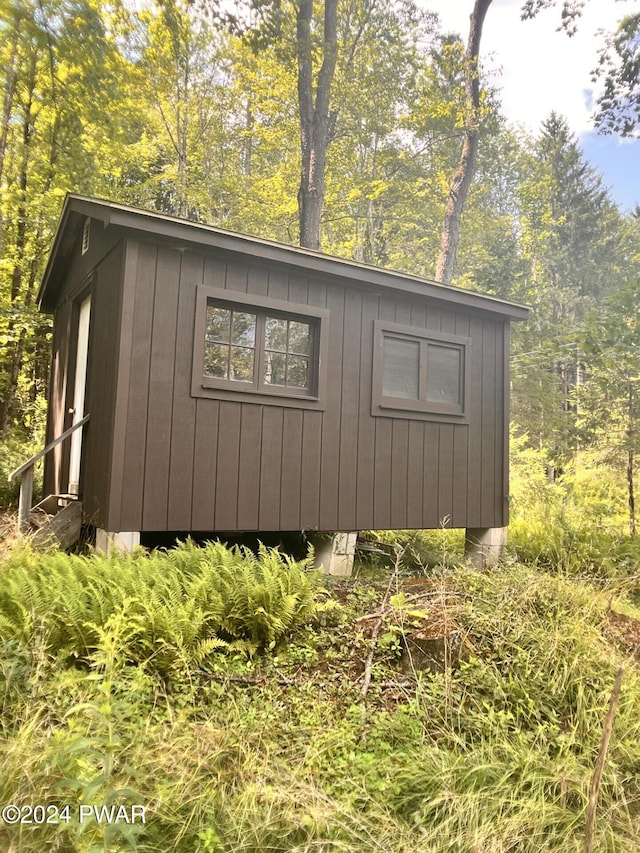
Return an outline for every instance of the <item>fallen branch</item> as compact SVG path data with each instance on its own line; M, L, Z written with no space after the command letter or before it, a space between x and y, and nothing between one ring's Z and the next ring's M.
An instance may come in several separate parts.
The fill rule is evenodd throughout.
M604 726L600 747L591 784L588 804L586 814L585 853L593 853L593 838L595 830L595 820L601 782L607 753L620 694L624 668L620 666L617 671L608 711Z
M290 686L296 683L290 679L283 676L279 678L273 678L265 676L258 677L246 676L235 676L224 674L211 673L200 669L197 673L207 680L222 683L236 683L248 686L265 686L268 684L277 684L280 686Z
M406 549L403 549L397 552L394 570L392 574L380 607L380 615L373 628L371 638L371 647L365 665L363 676L363 682L361 690L361 698L364 703L367 695L371 680L373 661L378 639L379 632L383 622L384 616L393 585L398 578L400 566Z

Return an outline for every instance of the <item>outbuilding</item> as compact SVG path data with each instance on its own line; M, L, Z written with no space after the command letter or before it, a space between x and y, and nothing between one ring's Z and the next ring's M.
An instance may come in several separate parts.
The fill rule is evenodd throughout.
M70 195L66 200L39 293L39 309L55 316L48 418L48 443L89 417L45 458L45 492L80 498L84 520L95 527L100 547L130 547L157 534L299 531L335 533L326 561L339 562L338 552L351 553L356 530L466 527L470 541L492 543L508 522L509 321L528 317L524 306L412 276L105 201Z

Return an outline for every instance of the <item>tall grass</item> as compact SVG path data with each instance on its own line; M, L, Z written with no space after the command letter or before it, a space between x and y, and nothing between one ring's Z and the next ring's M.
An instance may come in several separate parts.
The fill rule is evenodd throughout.
M187 548L175 553L106 560L24 555L3 570L10 593L0 610L15 628L6 629L0 654L2 710L0 801L21 804L139 803L148 806L147 824L0 826L0 850L21 851L143 851L189 853L360 851L367 853L570 851L582 850L586 801L616 666L624 661L626 672L603 781L598 814L596 850L629 852L640 847L640 681L637 663L611 644L604 629L609 598L598 585L510 563L484 575L459 567L434 583L434 596L463 634L466 653L458 669L408 675L398 670L392 646L379 649L364 716L358 681L368 646L356 618L377 608L371 584L354 584L333 607L330 628L313 619L313 591L291 626L275 636L271 622L253 656L229 638L200 660L195 641L187 641L188 613L199 626L190 602L224 555ZM240 587L245 584L241 559L254 571L263 559L284 576L271 606L280 614L300 566L236 553L231 558ZM165 634L128 604L134 596L137 571L145 594L175 628ZM168 645L181 636L183 644L165 667L157 666L155 648L140 642L140 626ZM91 634L77 626L87 620L61 604L72 588L91 618ZM238 617L232 634L244 642L258 642ZM625 611L640 620L640 613L626 600ZM64 577L69 584L65 594L55 585ZM116 592L97 576L107 572ZM97 589L105 599L92 603Z

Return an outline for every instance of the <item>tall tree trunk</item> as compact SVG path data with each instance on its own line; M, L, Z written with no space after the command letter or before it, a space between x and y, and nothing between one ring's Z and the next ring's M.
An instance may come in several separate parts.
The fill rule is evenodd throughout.
M1 419L0 423L2 437L6 439L11 429L15 406L15 401L21 372L23 367L27 329L26 322L23 322L16 340L14 340L12 350L9 357L7 366L8 374L8 383L5 397L0 412ZM37 278L37 268L35 260L32 264L23 303L25 310L32 306L35 289L35 285Z
M244 128L245 132L243 140L242 161L242 173L244 177L250 177L252 173L252 166L253 144L252 134L254 121L253 122L252 101L250 95L247 99L245 107L245 117Z
M473 11L470 17L470 27L465 66L465 124L464 137L459 165L454 177L447 201L436 268L435 279L450 286L453 276L459 240L460 221L473 175L478 146L480 119L480 87L478 63L479 51L483 22L492 0L475 0Z
M2 125L0 131L0 187L4 174L4 164L8 141L9 130L18 80L17 59L21 16L21 12L16 8L13 25L13 35L7 67L2 112ZM3 223L2 210L0 210L0 253L3 246Z
M39 269L37 252L31 259L25 290L21 297L25 276L26 246L28 209L27 204L27 195L30 161L30 149L33 132L33 94L35 87L35 59L30 77L31 87L23 121L23 154L21 163L19 183L22 192L17 214L18 220L16 234L16 258L12 275L11 300L13 306L20 300L24 309L29 309L33 302ZM24 362L26 338L26 325L22 325L19 333L15 339L15 323L12 318L8 324L7 334L8 342L5 361L8 381L5 393L0 402L0 432L5 439L11 428L15 407L15 399ZM42 194L46 195L51 190L58 154L58 136L60 128L60 114L57 112L52 126L47 174L42 189ZM41 231L39 226L33 233L33 242L37 247L41 242Z
M26 82L26 101L22 121L22 151L18 177L19 197L15 212L16 228L14 251L13 268L11 273L10 302L12 309L17 303L24 277L24 266L27 235L27 192L31 141L33 130L33 101L35 86L36 62L34 53ZM14 376L15 370L16 354L22 353L23 343L22 333L14 340L15 324L13 313L7 325L5 354L3 360L9 378L7 387L0 400L0 431L4 438L8 434L11 410L17 382Z
M329 108L331 91L338 54L337 29L337 0L325 0L324 7L323 60L318 75L314 102L311 25L313 14L313 0L300 0L297 21L298 94L300 121L301 163L301 175L298 196L299 226L299 243L304 247L319 250L321 242L321 219L325 193L325 180L326 158L332 124Z

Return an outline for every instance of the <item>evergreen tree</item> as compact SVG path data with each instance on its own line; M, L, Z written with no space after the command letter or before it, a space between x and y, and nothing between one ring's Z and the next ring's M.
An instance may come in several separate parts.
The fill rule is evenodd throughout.
M586 162L576 140L563 118L553 114L546 121L528 159L530 177L522 183L520 192L522 245L529 269L525 298L534 308L533 320L525 331L516 334L520 354L516 356L514 394L516 420L529 431L532 442L548 452L550 471L563 466L576 448L575 408L571 402L573 390L583 380L584 342L578 328L589 312L601 304L620 279L622 220L596 172Z

